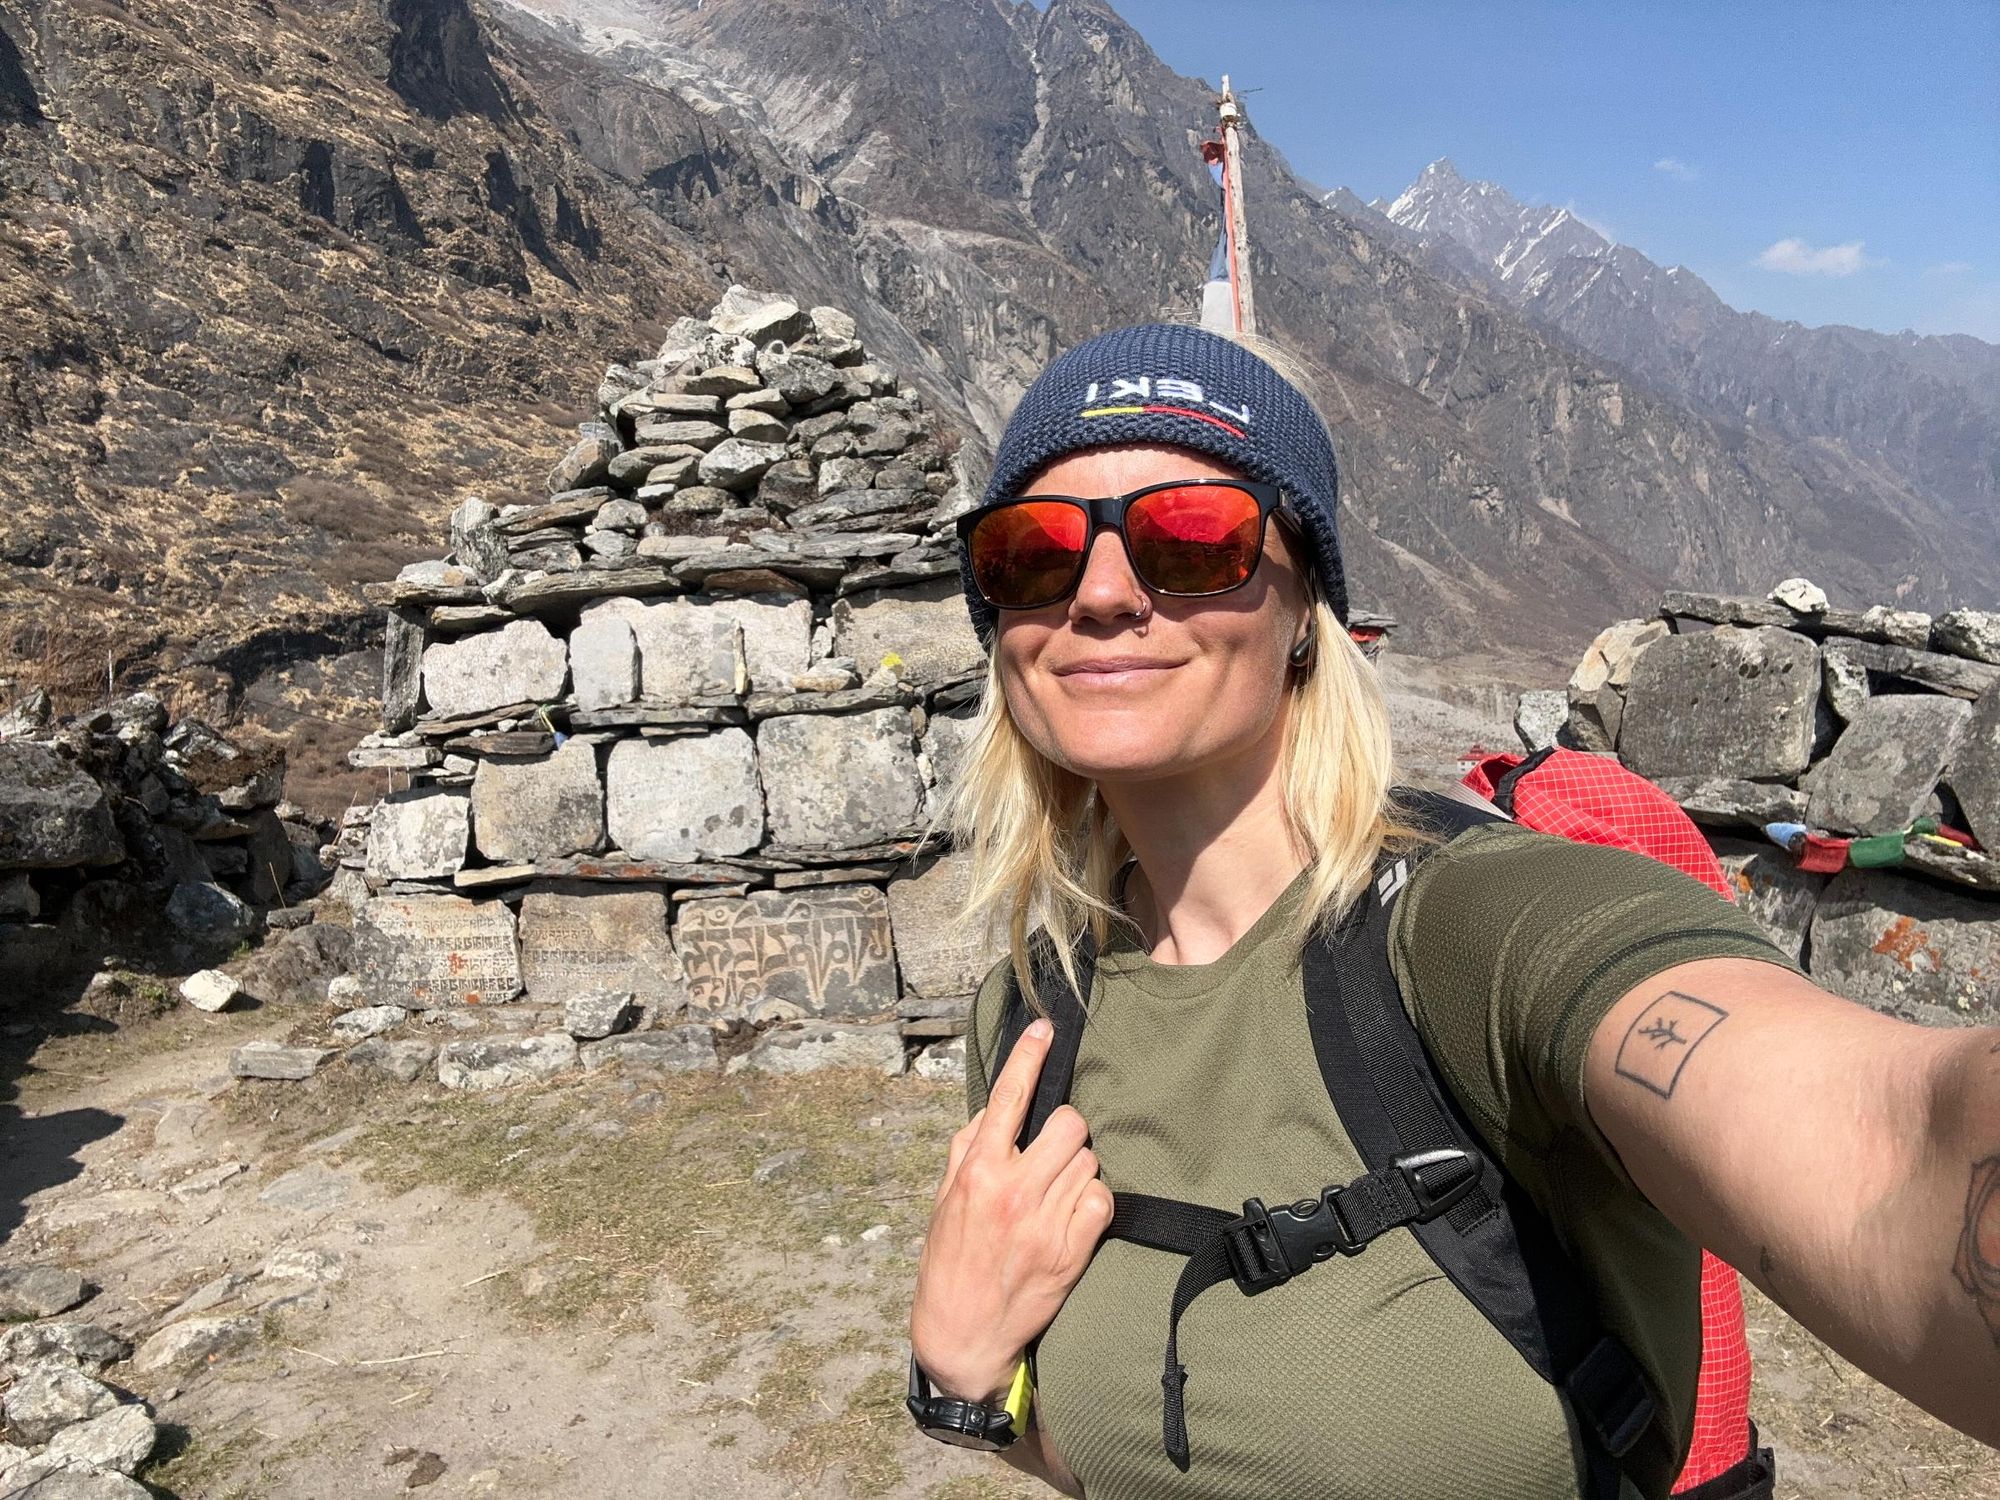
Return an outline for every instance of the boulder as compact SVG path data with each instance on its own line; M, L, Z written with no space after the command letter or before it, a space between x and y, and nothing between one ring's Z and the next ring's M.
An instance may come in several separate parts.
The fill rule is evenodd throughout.
M699 354L707 341L716 331L708 324L692 317L682 316L671 325L656 355L656 361L661 371L670 371Z
M234 977L215 969L203 969L186 978L180 985L180 995L185 1002L197 1010L212 1013L227 1009L241 994L240 986Z
M552 495L598 485L608 478L610 461L621 449L616 436L600 424L586 424L599 429L582 435L568 452L551 468L547 480L547 489Z
M473 1004L500 1004L515 998L522 986L513 915L504 904L443 895L379 898L362 903L354 915L353 964L377 1000L416 1009Z
M196 1317L173 1323L153 1334L140 1345L132 1360L133 1368L142 1372L167 1371L190 1373L253 1341L259 1334L258 1320L245 1317Z
M808 312L815 332L819 339L826 343L849 343L857 337L857 330L855 319L843 310L829 306L813 306Z
M859 1025L813 1022L779 1027L765 1033L751 1049L730 1062L728 1070L793 1075L833 1069L853 1069L895 1077L905 1070L905 1047L897 1024Z
M813 321L793 302L777 294L755 291L733 283L710 312L708 322L714 331L743 338L758 346L774 340L791 341L805 336L814 326Z
M99 1470L129 1476L152 1452L158 1439L157 1427L143 1404L133 1403L116 1406L88 1420L61 1430L50 1441L44 1458L81 1464Z
M562 1004L581 992L614 993L641 1007L647 1016L678 1013L688 1004L685 974L668 938L666 895L659 890L606 888L589 882L573 882L529 892L522 898L517 926L522 977L530 1003Z
M131 1343L94 1323L76 1321L22 1323L7 1330L0 1338L0 1372L16 1380L35 1367L50 1364L65 1364L90 1375L129 1357L132 1351Z
M1825 643L1826 655L1843 657L1843 671L1866 671L1873 690L1879 679L1975 701L2000 681L2000 665L1975 661L1968 658L1895 645L1836 638Z
M1518 699L1514 722L1515 731L1525 749L1532 753L1555 743L1557 734L1568 720L1569 706L1565 693L1557 690L1531 690L1522 693Z
M48 1265L0 1266L0 1320L8 1321L53 1316L85 1301L89 1288L84 1277L75 1272Z
M229 1070L234 1077L284 1081L301 1081L311 1078L324 1063L336 1055L335 1050L305 1046L289 1046L272 1041L256 1041L238 1048L230 1055Z
M395 1039L376 1037L357 1044L346 1051L345 1060L348 1065L384 1075L402 1083L413 1083L430 1068L436 1053L435 1044L417 1039Z
M1836 651L1822 651L1824 697L1831 711L1841 722L1852 722L1869 699L1871 689L1867 670L1851 657Z
M1816 983L1884 1011L1937 1025L1988 1025L2000 1019L1992 976L2000 972L2000 923L1993 919L1993 900L1885 871L1846 870L1834 878L1820 898L1811 926L1811 971Z
M1960 607L1938 617L1933 623L1931 643L1936 649L1982 662L2000 664L2000 611L1986 611Z
M865 677L889 654L899 657L911 679L922 684L942 683L985 673L987 655L972 631L958 583L941 581L879 595L851 595L834 603L830 616L834 629L833 655L852 659Z
M40 913L40 899L26 870L0 875L0 920L19 921L33 921Z
M489 582L507 566L508 547L505 533L501 530L497 509L479 497L470 497L454 509L449 520L449 533L453 556L458 565L470 571L480 583Z
M391 608L386 613L382 677L382 724L389 733L402 733L414 724L422 708L421 659L426 643L425 617L421 611L407 608Z
M88 774L43 746L23 741L0 741L0 867L55 868L116 863L126 854L102 786Z
M765 384L780 394L792 408L806 407L826 396L841 383L840 372L828 363L814 356L788 351L765 351L758 356L757 369Z
M967 708L952 712L930 714L922 738L921 758L928 763L934 786L933 800L948 793L955 784L977 727L977 708Z
M1806 820L1816 827L1850 835L1902 831L1923 813L1945 768L1951 764L1973 715L1973 706L1959 699L1933 695L1898 694L1872 697L1860 708L1814 777Z
M786 459L772 466L760 479L756 493L756 502L778 515L786 515L814 501L819 494L813 466L805 459Z
M552 701L561 698L568 674L565 646L538 620L518 619L497 631L478 633L428 646L422 654L423 689L433 716L446 719L474 716L513 704Z
M705 607L721 618L734 621L741 631L741 650L747 676L747 690L754 693L789 691L794 677L807 670L814 611L810 599L781 598L769 595L715 599Z
M355 1008L338 1015L330 1024L329 1029L336 1041L351 1045L370 1039L390 1030L406 1021L410 1013L403 1007L392 1005L375 1005Z
M741 694L749 683L740 628L732 612L684 599L651 601L611 597L585 607L572 638L572 656L580 665L579 708L617 706L613 699L625 689L625 648L618 624L629 630L637 659L637 697L654 703L677 704Z
M750 852L764 840L765 820L753 745L748 735L738 728L722 728L710 734L663 740L621 739L610 752L606 781L607 819L612 844L638 858L685 861Z
M1950 768L1949 782L1972 833L1986 850L2000 852L2000 689L1987 691L1975 705Z
M1778 604L1800 615L1822 615L1829 609L1829 600L1823 589L1803 577L1794 577L1783 581L1773 588L1768 596L1771 602Z
M730 411L728 424L732 437L754 443L779 445L781 450L788 433L785 423L771 412L753 407L740 407ZM720 479L706 481L721 483Z
M1796 776L1810 764L1821 678L1818 646L1787 629L1723 627L1702 635L1678 635L1651 642L1632 669L1617 748L1627 765L1648 778L1722 775L1746 779L1780 779Z
M564 1030L580 1041L599 1040L629 1028L635 1014L634 996L629 992L593 990L571 996L563 1003Z
M438 1051L438 1080L446 1088L481 1091L544 1080L576 1067L578 1058L577 1043L566 1032L521 1038L490 1038L445 1042Z
M1736 904L1745 910L1779 948L1796 961L1802 959L1805 942L1820 895L1828 884L1828 876L1802 871L1791 854L1768 843L1719 837L1710 842L1733 890Z
M615 483L632 487L654 483L678 483L683 474L692 472L703 450L686 445L650 444L628 449L612 462L610 476Z
M699 374L687 378L682 382L685 390L726 398L763 388L764 383L756 370L746 363L730 363L710 366ZM743 356L754 359L754 349Z
M248 939L257 931L258 921L255 911L232 893L213 883L184 881L175 885L165 906L166 919L178 930L197 941L220 947L232 946Z
M1715 826L1747 825L1761 828L1766 823L1802 820L1808 803L1805 794L1785 785L1720 777L1658 777L1655 783L1681 806L1695 822Z
M638 699L640 660L637 639L629 614L629 601L609 600L586 606L568 641L569 667L578 710L589 712L631 703Z
M912 1074L925 1081L963 1086L966 1078L966 1038L960 1036L935 1043L926 1047L919 1053L911 1067Z
M590 530L638 533L648 519L646 508L635 501L627 499L614 499L601 505L590 523Z
M580 1050L585 1070L594 1072L610 1064L623 1068L670 1072L714 1071L719 1065L714 1032L707 1024L680 1024L661 1029L613 1036L585 1043Z
M683 446L705 451L724 441L728 435L727 428L717 422L704 418L663 416L641 419L637 426L638 442L643 446Z
M470 799L474 840L482 856L495 863L537 863L600 849L605 836L604 802L594 746L573 737L549 755L529 758L482 757L475 773Z
M118 1406L118 1396L109 1386L67 1365L55 1364L32 1369L8 1390L3 1404L8 1425L15 1437L30 1446L45 1443L67 1426L82 1422Z
M905 993L929 997L957 996L975 992L994 963L1009 952L1004 940L972 923L959 922L970 888L971 855L956 852L942 857L921 875L890 881L886 892L896 953Z
M366 872L381 881L435 879L452 876L465 865L471 830L471 800L464 791L419 787L386 796L376 807L369 828L366 849Z
M758 726L757 749L770 839L788 847L833 848L861 845L908 835L922 820L922 782L915 760L914 731L909 712L901 707L854 714L799 714L766 719Z
M699 473L702 484L736 492L753 489L756 481L774 464L786 457L783 442L755 441L742 437L730 437L709 451L700 462Z
M49 1469L50 1460L35 1459L8 1474L9 1483L24 1486L10 1491L6 1500L149 1500L157 1493L131 1478L117 1473L72 1466Z

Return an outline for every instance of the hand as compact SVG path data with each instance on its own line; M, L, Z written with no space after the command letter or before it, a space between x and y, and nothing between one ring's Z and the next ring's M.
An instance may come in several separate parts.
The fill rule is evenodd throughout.
M1112 1218L1112 1193L1099 1179L1083 1118L1067 1104L1056 1109L1025 1152L1014 1146L1054 1032L1045 1018L1026 1028L994 1084L986 1106L954 1135L919 1267L912 1317L912 1345L918 1363L939 1393L982 1402L1002 1400L1027 1345L1047 1328L1087 1266Z

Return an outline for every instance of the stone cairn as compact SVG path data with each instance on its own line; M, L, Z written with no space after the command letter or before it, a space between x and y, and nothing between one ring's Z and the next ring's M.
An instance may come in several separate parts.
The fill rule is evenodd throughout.
M1612 755L1665 790L1705 829L1746 906L1825 987L1885 1010L1940 1025L2000 1022L2000 613L1961 608L1937 617L1882 606L1860 611L1831 608L1822 590L1794 578L1761 600L1670 591L1656 619L1619 621L1594 640L1563 691L1534 691L1522 697L1516 727L1530 750L1553 742Z
M0 1002L47 993L69 972L93 968L108 951L132 957L148 953L166 964L219 957L270 925L284 926L306 915L295 908L328 882L320 853L333 831L280 798L285 766L281 752L253 753L193 717L173 722L157 697L139 692L76 716L57 719L45 692L32 688L0 718Z
M916 392L868 357L847 314L733 286L706 319L676 322L656 358L607 369L594 420L551 470L547 498L499 507L469 499L452 514L449 558L413 565L369 596L388 611L382 728L350 754L351 765L407 774L410 785L346 816L333 895L354 909L353 971L331 987L352 1009L332 1023L332 1047L246 1048L235 1064L243 1076L307 1077L347 1043L349 1062L474 1089L614 1061L630 1066L791 1071L833 1064L905 1071L947 1076L961 1066L969 996L998 952L951 929L966 884L963 863L924 831L968 737L986 662L960 601L951 520L969 504L951 436L937 429Z

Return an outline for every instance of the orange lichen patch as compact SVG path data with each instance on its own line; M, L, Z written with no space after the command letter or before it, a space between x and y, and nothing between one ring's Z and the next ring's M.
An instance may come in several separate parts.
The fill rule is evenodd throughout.
M1914 973L1917 966L1915 960L1917 953L1931 951L1928 934L1916 926L1915 919L1906 915L1897 918L1872 946L1872 952L1888 957Z
M1738 870L1728 875L1731 883L1741 895L1748 896L1754 892L1755 887L1746 870Z

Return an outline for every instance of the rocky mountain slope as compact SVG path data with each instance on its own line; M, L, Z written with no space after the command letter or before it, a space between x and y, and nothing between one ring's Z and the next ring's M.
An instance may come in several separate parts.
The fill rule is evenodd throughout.
M1443 268L1471 273L1536 324L1594 357L1715 418L1802 443L1830 440L1856 465L1874 465L1909 482L1960 516L1991 529L2000 498L2000 346L1965 336L1884 335L1838 325L1815 328L1729 308L1702 279L1682 266L1663 268L1633 248L1609 240L1564 208L1522 202L1497 184L1465 180L1449 159L1434 162L1395 201L1370 205Z
M1194 149L1213 116L1208 86L1172 73L1101 0L1055 0L1045 12L1006 0L480 0L0 0L0 308L8 356L0 403L9 502L0 516L0 676L41 673L171 679L203 707L339 718L343 656L370 636L357 582L387 575L465 494L533 487L591 397L605 353L648 354L675 316L706 307L731 279L855 309L864 337L978 447L1052 349L1115 322L1190 313L1215 228L1214 192ZM1725 421L1582 354L1368 218L1321 204L1269 145L1253 140L1247 168L1266 330L1314 361L1343 456L1355 599L1402 615L1418 648L1517 640L1567 654L1606 613L1630 613L1667 582L1740 590L1805 570L1840 595L1940 603L1994 593L1993 539L1967 543L1949 514L1899 473Z

